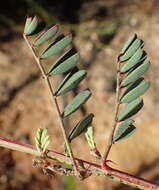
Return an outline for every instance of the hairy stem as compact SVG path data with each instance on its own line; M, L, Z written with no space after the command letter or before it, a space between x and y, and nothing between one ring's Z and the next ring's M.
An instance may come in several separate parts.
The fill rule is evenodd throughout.
M101 166L97 164L83 160L78 158L74 158L74 159L86 168L89 168L89 172L93 175L98 176L102 176L107 177L115 181L117 181L128 185L134 187L144 190L157 190L159 187L159 185L158 184L148 180L146 180L142 178L137 177L122 171L114 169L110 167L105 163ZM0 147L8 148L10 149L19 151L31 154L31 155L40 156L40 153L30 145L21 143L14 140L12 140L5 138L0 137ZM71 164L70 158L69 158L65 155L52 150L48 150L48 155L47 153L48 158L52 160L56 160L60 162L60 163L64 163Z
M102 160L105 161L106 161L112 147L113 143L113 138L114 134L117 124L117 116L119 109L120 104L119 100L120 94L120 74L119 69L120 71L120 63L118 60L117 67L117 74L116 89L116 101L115 112L114 121L110 134L108 141L108 144L104 153Z
M63 136L67 149L69 155L72 162L72 164L74 168L75 172L77 176L81 177L80 174L79 170L78 172L78 167L74 158L72 149L67 137L65 129L63 120L62 116L58 103L56 96L54 96L54 94L52 86L49 78L45 72L45 71L41 63L39 58L36 55L34 50L28 40L25 34L23 36L34 57L39 68L46 83L50 92L51 96L51 97L53 100L55 104L58 116L60 120L60 126Z

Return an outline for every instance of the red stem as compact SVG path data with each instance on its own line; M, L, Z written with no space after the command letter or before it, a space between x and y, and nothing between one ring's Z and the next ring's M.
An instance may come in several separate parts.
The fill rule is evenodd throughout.
M26 144L19 142L18 141L6 138L0 137L0 140L10 143L19 145L29 148L33 149L33 146L29 144Z
M74 158L77 162L79 165L83 165L85 169L89 168L89 172L95 175L102 176L106 176L111 178L122 183L126 184L130 186L134 186L141 189L148 190L153 190L158 188L159 186L158 184L142 178L134 176L128 173L115 169L114 169L107 165L107 163L103 160L101 164L101 166L97 164L87 161L78 158ZM0 146L14 150L18 150L19 151L28 153L36 156L40 156L40 155L33 147L33 146L27 144L21 143L17 141L5 138L0 137ZM70 158L61 153L56 152L51 150L48 150L48 152L47 156L52 160L56 160L60 162L61 163L66 163L71 164L71 162ZM17 147L18 145L18 149ZM25 148L26 146L26 150Z
M137 187L139 186L150 189L156 189L158 186L158 184L154 182L152 182L148 180L135 176L132 175L128 173L115 169L107 165L108 160L106 161L103 160L101 164L101 168L107 171L109 175L110 174L112 176L116 177L122 180L126 181L130 183L134 183L132 184L137 185Z

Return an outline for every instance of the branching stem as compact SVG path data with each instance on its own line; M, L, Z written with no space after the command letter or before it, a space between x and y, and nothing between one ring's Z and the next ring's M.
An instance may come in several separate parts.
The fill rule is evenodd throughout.
M106 161L112 147L113 143L113 138L114 134L117 124L117 115L119 110L120 102L119 100L120 96L120 71L119 73L120 67L120 61L118 61L117 66L117 75L116 90L116 99L115 112L114 121L111 132L110 131L110 135L108 141L108 145L104 153L102 160L105 161Z
M52 86L48 75L46 74L44 69L41 63L39 58L37 57L35 52L28 40L25 34L23 34L23 36L34 57L39 68L45 81L47 85L52 98L55 104L58 116L60 120L60 126L63 136L67 149L69 155L72 162L72 164L74 168L75 172L78 177L82 177L79 172L78 167L74 158L72 149L70 144L67 138L66 132L65 129L63 120L61 112L59 106L56 96L54 96L54 94Z
M101 166L97 164L87 161L78 158L74 158L76 161L77 162L84 166L84 168L89 168L89 172L93 175L98 176L102 176L107 177L111 179L128 185L134 187L144 190L158 190L159 188L159 184L153 182L139 177L134 176L125 172L118 170L112 168L107 165L106 162ZM35 156L40 156L40 153L36 150L30 145L21 143L14 140L12 140L0 137L0 147L8 148L14 150L22 152L28 153ZM49 159L58 161L61 163L65 163L70 164L73 162L65 155L52 150L48 150L48 151L47 155Z

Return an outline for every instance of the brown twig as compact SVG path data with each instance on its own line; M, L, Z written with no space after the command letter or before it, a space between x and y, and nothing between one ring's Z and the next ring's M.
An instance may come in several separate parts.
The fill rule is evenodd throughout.
M107 146L102 159L104 161L106 161L108 156L113 144L113 138L116 127L118 122L117 121L117 116L119 109L120 104L119 100L120 94L120 71L119 73L120 67L120 61L118 61L117 66L117 75L116 90L116 103L115 110L114 123L112 127L108 141L108 146Z
M54 96L54 94L52 86L48 75L46 74L44 69L41 63L39 58L37 57L35 52L28 40L25 34L23 34L23 36L34 57L39 68L45 81L47 85L52 98L55 104L57 112L60 122L60 126L64 139L68 152L69 155L72 162L72 164L74 168L76 175L81 178L80 171L79 173L78 167L74 158L72 149L70 144L67 138L67 137L65 129L63 120L62 116L58 103L56 96Z

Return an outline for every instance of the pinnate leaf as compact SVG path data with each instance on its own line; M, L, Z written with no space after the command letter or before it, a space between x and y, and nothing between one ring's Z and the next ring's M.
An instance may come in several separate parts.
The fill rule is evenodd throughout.
M82 105L88 100L91 95L91 94L90 90L87 90L83 91L73 98L73 99L64 109L63 116L65 117L73 113L74 112Z

